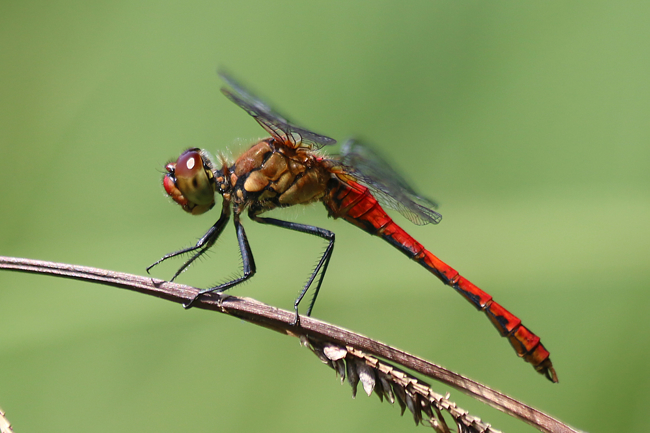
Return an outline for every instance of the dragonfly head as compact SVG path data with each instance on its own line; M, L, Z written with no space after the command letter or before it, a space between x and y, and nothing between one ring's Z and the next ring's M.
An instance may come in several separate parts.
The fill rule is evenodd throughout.
M192 148L183 152L176 161L168 163L165 167L167 172L163 178L163 185L167 194L187 212L196 215L204 213L212 208L215 203L215 182L213 170L213 164L206 152L197 148Z

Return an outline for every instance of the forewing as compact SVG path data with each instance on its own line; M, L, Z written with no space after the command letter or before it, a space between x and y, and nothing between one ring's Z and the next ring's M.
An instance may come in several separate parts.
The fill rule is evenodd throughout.
M222 93L232 101L243 109L250 115L255 118L258 123L277 140L294 147L303 146L310 146L316 148L320 148L325 145L331 145L336 143L336 140L297 126L288 121L286 117L282 115L266 103L246 89L229 75L224 72L219 72L220 77L226 82L231 89L225 87L221 89Z
M398 211L412 222L418 225L422 225L431 223L436 224L441 221L442 216L434 210L437 206L435 202L416 193L400 174L395 171L377 152L367 145L355 140L348 140L342 147L339 159L349 173L355 177L372 191L381 204Z

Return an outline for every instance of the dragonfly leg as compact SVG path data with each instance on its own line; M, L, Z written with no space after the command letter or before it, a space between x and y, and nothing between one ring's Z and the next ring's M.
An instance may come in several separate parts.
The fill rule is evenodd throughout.
M264 224L272 225L320 237L327 240L329 244L307 282L299 294L294 303L294 309L296 314L293 325L299 325L299 315L298 308L300 303L320 271L320 277L309 305L307 312L307 316L311 315L315 302L319 292L332 255L335 239L335 234L328 230L313 226L269 218L260 217L256 215L251 211L248 216L256 222Z
M243 274L242 276L231 281L208 289L202 290L191 300L182 306L188 310L192 305L201 295L214 292L222 292L248 279L254 275L256 271L254 260L246 234L239 218L239 214L235 214L234 219L234 223L243 263Z
M230 216L230 207L224 203L221 215L217 222L200 238L194 246L186 248L167 254L146 268L147 274L155 266L170 258L187 253L198 251L180 267L169 281L174 281L190 264L206 252L216 241L222 232L229 220Z

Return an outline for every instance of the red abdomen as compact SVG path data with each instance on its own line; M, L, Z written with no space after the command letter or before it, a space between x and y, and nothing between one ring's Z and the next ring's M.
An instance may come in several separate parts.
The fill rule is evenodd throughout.
M502 336L507 337L517 354L527 362L531 363L535 369L553 382L557 382L557 376L551 362L549 353L541 343L538 336L521 324L521 320L494 301L491 296L477 287L426 249L400 227L390 218L367 188L347 178L346 183L340 182L322 199L332 217L344 219L371 234L379 236L427 269L443 282L456 290L479 310L483 310Z

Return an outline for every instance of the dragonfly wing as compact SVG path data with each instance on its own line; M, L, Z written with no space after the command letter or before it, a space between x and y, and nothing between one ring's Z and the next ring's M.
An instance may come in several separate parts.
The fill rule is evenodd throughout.
M399 212L412 222L418 225L422 225L431 223L436 224L440 222L443 217L433 209L438 206L435 202L417 193L400 174L395 171L377 152L367 145L355 140L348 140L342 147L339 159L348 172L369 188L382 204Z
M246 89L228 74L224 72L219 72L219 76L229 85L230 89L224 87L221 90L226 97L246 111L250 115L255 118L258 123L277 140L295 147L302 145L308 145L316 148L320 148L325 145L331 145L336 143L336 140L297 126L288 121L286 117L282 115L266 103Z

